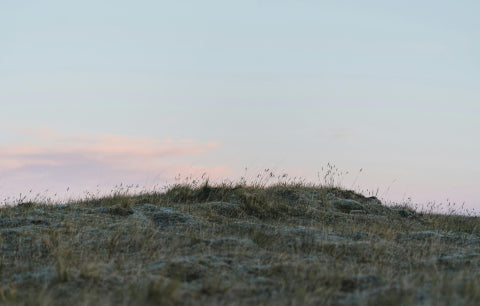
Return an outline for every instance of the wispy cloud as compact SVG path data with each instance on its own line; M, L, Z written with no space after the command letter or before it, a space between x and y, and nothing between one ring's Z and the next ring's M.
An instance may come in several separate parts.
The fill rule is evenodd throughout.
M318 135L323 138L326 138L330 140L336 140L345 139L353 136L354 135L354 131L348 128L331 128L333 129L328 129L318 132Z
M13 169L33 164L40 165L66 165L83 160L89 160L108 164L118 169L137 169L145 166L149 168L154 165L169 157L175 157L202 154L219 146L217 142L198 143L194 142L171 142L165 143L154 139L112 135L91 137L75 137L71 139L63 137L60 142L42 145L36 144L17 144L0 146L0 170Z
M35 130L16 130L25 140L21 142L0 145L0 186L7 186L11 189L43 188L47 186L68 186L77 185L84 189L93 184L112 184L159 179L165 180L171 179L178 174L187 175L201 175L205 173L212 178L219 178L229 174L230 170L227 166L219 165L211 166L195 164L191 162L192 157L197 157L208 153L219 146L219 142L199 142L192 140L176 140L168 139L162 140L146 137L137 137L121 135L90 135L84 134L66 135L49 128ZM0 193L6 192L5 188L1 188Z

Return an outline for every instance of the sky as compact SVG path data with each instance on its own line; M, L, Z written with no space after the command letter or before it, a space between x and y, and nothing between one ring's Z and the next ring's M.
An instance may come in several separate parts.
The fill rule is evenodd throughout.
M190 177L208 177L214 180L235 180L243 176L253 180L266 169L292 179L301 177L312 183L320 183L329 163L339 169L335 180L339 185L381 198L386 202L425 205L429 203L465 205L468 209L480 209L480 143L478 139L480 128L480 2L464 0L454 1L315 1L311 0L177 1L62 1L58 0L24 1L3 0L0 4L0 197L5 201L35 194L47 195L108 190L117 184L148 186L170 183Z

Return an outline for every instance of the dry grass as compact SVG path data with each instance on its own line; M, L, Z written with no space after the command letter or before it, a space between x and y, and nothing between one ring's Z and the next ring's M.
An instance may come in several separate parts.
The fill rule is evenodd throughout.
M473 216L443 215L415 211L408 207L386 207L377 200L328 184L316 186L294 181L272 184L263 178L255 184L247 183L211 185L207 182L176 184L164 192L146 192L135 195L119 192L106 197L90 198L61 205L53 205L31 202L0 209L0 305L234 305L262 304L275 305L480 305L480 238L479 219Z

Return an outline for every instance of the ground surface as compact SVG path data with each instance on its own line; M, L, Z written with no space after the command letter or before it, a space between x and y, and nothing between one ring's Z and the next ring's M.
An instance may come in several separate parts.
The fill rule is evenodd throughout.
M341 189L298 186L250 187L212 187L205 185L200 187L176 186L167 192L134 196L119 195L53 206L27 202L15 207L0 208L0 304L15 305L258 305L480 305L480 219L473 217L447 216L419 213L404 207L386 207L375 198L369 198Z

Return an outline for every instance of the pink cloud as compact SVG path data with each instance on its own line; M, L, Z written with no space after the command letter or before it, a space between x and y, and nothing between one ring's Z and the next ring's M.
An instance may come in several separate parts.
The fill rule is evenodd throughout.
M35 137L35 141L28 141L24 143L6 144L0 146L0 195L16 193L32 188L36 190L45 188L62 189L75 186L79 190L86 190L91 186L102 185L107 186L122 183L143 183L147 184L170 181L177 175L199 177L203 174L213 179L219 179L231 173L230 167L222 165L203 165L191 162L192 156L197 160L219 146L219 142L197 142L193 140L176 140L168 139L164 141L146 137L136 137L121 135L102 135L98 136L80 135L63 135L51 129L45 129L45 132L35 133L27 133L20 131L24 137Z
M166 143L161 142L155 139L113 135L105 135L96 137L84 138L74 138L75 142L65 137L59 138L59 141L50 144L40 145L36 144L24 145L16 145L18 144L0 146L0 171L9 169L13 169L34 164L39 165L63 165L81 160L93 160L112 165L118 168L123 168L127 169L141 167L141 165L149 165L156 164L160 161L170 157L175 157L191 155L201 155L219 146L217 142L198 143L194 142L174 142L170 141Z

